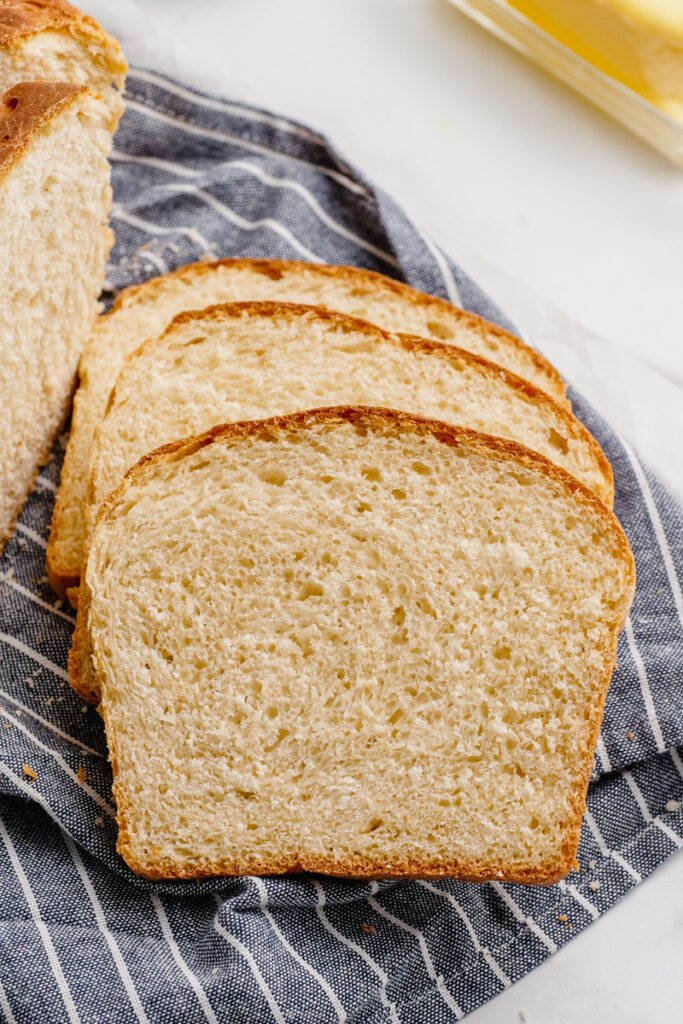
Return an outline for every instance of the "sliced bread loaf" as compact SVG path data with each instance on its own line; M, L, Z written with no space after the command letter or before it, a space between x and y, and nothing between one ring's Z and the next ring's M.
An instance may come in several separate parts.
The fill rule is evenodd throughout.
M152 879L308 870L355 877L445 876L549 884L567 874L575 857L590 770L617 643L633 593L635 566L618 521L593 494L561 470L519 445L393 411L331 409L217 428L201 437L167 446L139 462L104 505L95 530L85 579L92 594L91 631L112 765L119 826L118 849L133 870Z
M45 81L66 82L87 86L103 98L110 111L109 126L113 130L123 109L121 94L124 86L127 65L117 41L103 31L97 23L64 0L0 0L0 93L21 82Z
M82 554L86 481L93 435L124 359L147 339L158 336L177 313L225 301L276 300L319 305L369 320L390 331L401 331L457 345L509 369L564 403L564 383L552 366L535 351L501 329L436 298L421 293L388 278L364 270L279 261L225 260L193 265L122 292L111 312L100 319L80 365L80 384L74 403L72 430L55 507L47 559L48 575L54 590L64 598L68 588L78 585Z
M39 82L15 86L0 98L0 433L4 440L4 453L0 465L0 549L11 535L18 514L26 498L38 468L47 455L68 412L79 356L92 328L112 236L107 221L111 195L107 155L111 142L105 105L85 88L70 85Z
M597 443L571 414L532 386L499 367L453 346L402 335L391 335L363 321L310 307L273 303L248 303L218 306L178 316L159 339L148 342L125 363L109 401L108 410L96 433L90 468L84 553L87 560L89 536L101 503L140 457L162 444L206 430L217 423L262 418L329 404L377 404L412 411L519 441L567 469L610 505L612 498L612 473ZM81 587L74 647L68 666L71 682L84 699L98 699L87 640L88 588Z

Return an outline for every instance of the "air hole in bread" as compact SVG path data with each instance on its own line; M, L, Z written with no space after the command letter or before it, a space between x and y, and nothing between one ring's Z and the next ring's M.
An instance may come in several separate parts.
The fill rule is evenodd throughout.
M403 606L399 606L394 609L392 616L392 623L397 626L402 626L405 620L406 615L405 610Z
M435 619L437 618L437 613L429 601L426 597L421 597L416 600L417 607L425 614L430 616Z
M373 832L381 828L384 823L382 819L378 818L372 818L365 828L361 830L362 834Z
M566 437L563 436L553 428L551 427L548 437L550 444L564 455L567 455L569 451L569 445Z
M451 341L454 337L454 332L449 326L435 321L428 321L426 325L427 330L432 338L443 341Z
M283 470L276 467L267 467L259 471L258 475L263 482L277 486L283 486L287 478L286 474Z

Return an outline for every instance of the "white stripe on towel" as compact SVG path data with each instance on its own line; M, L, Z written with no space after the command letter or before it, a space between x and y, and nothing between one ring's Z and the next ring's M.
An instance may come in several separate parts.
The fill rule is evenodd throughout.
M192 988L209 1024L219 1024L218 1020L199 981L191 971L183 958L172 932L168 919L160 899L156 893L151 893L150 898L158 918L163 936L168 945L175 963Z
M30 910L31 916L41 938L53 974L61 995L71 1024L80 1024L80 1019L64 975L54 946L47 927L40 914L39 908L12 841L0 815L0 835L7 850L8 855Z
M323 208L313 194L300 183L293 179L276 177L269 174L261 168L241 159L237 159L220 163L213 168L214 173L233 169L242 170L252 175L268 186L290 190L298 194L316 215L320 221L337 234L345 238L394 267L398 267L399 263L393 256L357 235L331 217ZM186 167L178 163L159 158L134 155L113 151L109 157L115 162L128 162L156 168L181 177L195 178L204 176L204 171Z
M103 910L96 892L88 875L81 857L72 839L67 833L63 832L63 837L65 842L92 906L98 928L106 941L132 1007L140 1024L149 1024L148 1019L129 973L128 969L114 937L108 928Z
M253 880L258 890L260 906L263 913L280 941L297 963L313 977L323 989L334 1009L341 1024L347 1020L347 1014L342 1004L328 983L311 964L306 961L289 942L279 928L268 908L268 896L265 884L261 878L255 876Z
M630 614L626 619L625 631L629 647L636 667L648 719L659 753L663 753L666 748L660 724L658 720L645 666L636 642Z
M360 956L367 965L380 980L380 1001L389 1011L393 1024L400 1024L395 1003L389 1000L387 992L388 975L364 949L338 931L332 924L324 911L325 901L325 892L320 882L314 878L310 879L317 892L316 912L320 921L327 931L343 945Z
M492 882L493 887L503 900L516 918L520 923L524 923L539 939L546 948L552 953L557 952L557 946L553 940L544 932L532 917L525 915L509 893L505 890L501 884L497 882Z
M662 555L670 587L681 625L683 628L683 595L661 520L645 475L638 459L628 443L620 437L621 442L628 457L639 485Z
M218 909L214 919L214 929L234 948L246 959L258 986L267 1002L277 1024L287 1024L285 1019L250 950L236 937L229 932L218 920L217 916L222 904L220 897L216 895L216 901Z
M429 977L435 984L440 996L459 1021L465 1015L447 989L443 976L437 973L426 943L425 938L421 930L397 917L380 905L374 896L369 896L368 902L378 914L402 930L410 934L417 939L423 960ZM371 887L374 894L378 892L378 884L374 881Z
M246 140L239 136L217 131L192 124L157 109L147 104L143 104L126 97L125 102L126 107L136 110L145 116L150 117L175 126L191 135L203 137L236 146L236 148L281 160L286 160L308 168L318 174L322 174L336 181L348 190L361 195L366 194L366 189L341 173L295 156L277 151L258 143Z
M457 900L449 891L438 888L435 884L425 881L418 881L418 884L449 901L465 925L477 952L481 954L492 971L501 982L505 988L509 987L512 983L510 979L494 958L489 949L481 945L475 930L468 916Z

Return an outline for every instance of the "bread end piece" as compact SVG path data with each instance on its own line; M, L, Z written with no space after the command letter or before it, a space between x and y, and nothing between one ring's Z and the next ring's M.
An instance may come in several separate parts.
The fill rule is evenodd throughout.
M117 40L107 33L91 18L64 0L0 0L0 87L5 88L21 81L67 81L90 87L93 92L101 95L110 111L109 129L113 132L123 110L122 94L128 66Z

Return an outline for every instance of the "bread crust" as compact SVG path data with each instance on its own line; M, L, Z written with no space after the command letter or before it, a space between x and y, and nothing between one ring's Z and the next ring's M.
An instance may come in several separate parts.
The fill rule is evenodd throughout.
M214 304L202 310L189 310L178 314L158 338L146 341L127 360L133 359L141 352L172 333L176 326L197 320L238 318L245 312L275 318L294 319L310 316L330 323L339 330L357 333L361 327L365 333L411 351L428 353L453 364L464 362L477 367L489 380L501 380L518 393L525 396L542 412L547 412L561 420L570 437L589 449L605 482L603 499L608 506L612 505L614 485L612 468L596 439L564 404L559 403L529 381L477 354L448 343L413 335L389 332L363 319L321 307L275 301L257 301ZM113 401L116 389L114 385L109 401Z
M576 856L595 747L603 717L605 700L615 660L618 635L625 623L635 589L635 564L627 539L618 520L586 486L539 454L523 447L519 443L395 410L357 406L323 408L257 421L245 421L216 427L196 437L173 442L143 457L125 476L118 488L103 502L96 522L115 517L117 504L124 500L128 489L144 480L160 464L178 461L214 443L229 445L254 435L275 442L288 433L327 423L346 423L359 430L385 429L428 435L452 448L465 447L483 456L524 466L575 497L587 513L595 515L609 534L625 569L626 584L612 621L612 641L605 654L600 682L596 689L583 745L577 753L578 770L570 797L574 818L556 859L536 867L504 861L493 864L455 860L444 863L405 860L394 865L364 859L353 862L323 857L265 861L254 858L241 862L198 859L180 867L172 861L145 856L138 850L128 825L129 812L119 780L115 737L109 737L119 832L117 850L134 872L150 879L181 879L248 874L279 874L307 871L352 878L403 878L452 877L474 882L493 880L546 886L557 882L571 870ZM97 677L104 678L95 654L94 659ZM106 718L106 681L102 706Z
M556 368L538 352L515 335L475 314L461 309L443 299L422 292L377 272L351 266L307 263L302 261L232 258L225 258L214 261L200 261L126 289L120 293L108 315L128 304L132 300L141 301L163 286L164 281L170 278L190 278L202 275L218 267L241 268L273 278L282 277L284 272L298 272L313 273L322 278L343 278L358 285L365 284L370 288L390 291L407 303L453 316L454 312L461 323L482 336L493 336L504 345L515 350L518 355L546 377L548 384L548 393L564 404L568 404L565 384Z
M172 279L190 281L220 267L239 269L277 279L286 274L303 273L325 279L343 279L356 286L362 286L375 291L379 289L397 296L403 302L455 318L466 327L482 336L492 336L544 376L547 383L546 392L559 404L571 408L565 393L565 385L556 369L540 354L512 334L472 313L461 310L442 299L418 291L393 279L372 271L343 265L336 266L266 259L225 258L220 260L190 264L168 274L152 278L141 284L131 286L121 292L104 319L124 307L138 303L143 304ZM65 526L62 510L74 479L82 474L82 456L75 451L79 438L68 444L57 498L54 510L47 557L47 575L53 590L64 599L69 590L77 587L80 579L80 560L77 564L64 558L59 549ZM78 394L75 401L74 436L78 430Z
M21 39L47 29L53 29L65 27L78 18L86 18L79 11L65 0L0 0L0 45L14 45Z
M0 182L28 148L34 136L58 114L88 92L86 87L66 83L32 82L15 85L0 97Z
M97 22L64 0L0 0L0 46L11 48L20 46L24 40L45 30L65 30L88 47L96 43L106 61L107 68L118 88L122 90L127 69L127 63L117 40L104 31Z

